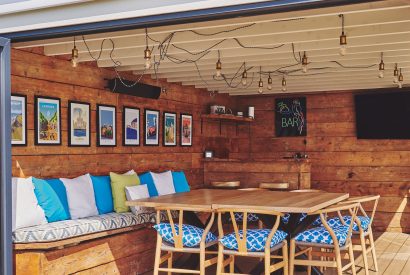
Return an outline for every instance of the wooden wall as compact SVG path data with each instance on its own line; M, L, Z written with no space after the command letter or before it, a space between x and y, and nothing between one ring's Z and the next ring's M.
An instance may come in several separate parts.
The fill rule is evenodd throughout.
M306 147L303 138L296 137L276 138L274 132L274 96L255 96L239 97L237 108L243 109L247 106L255 106L255 122L251 125L250 143L245 136L231 141L231 158L276 159L306 150L311 162L312 188L316 188L336 192L348 192L352 195L378 194L382 196L374 224L377 230L385 230L410 232L410 207L408 203L408 199L410 184L410 140L356 140L355 127L354 97L352 92L326 93L307 95L307 128Z
M123 172L132 169L141 172L150 170L155 171L163 171L169 169L186 171L189 182L195 187L202 185L203 181L203 168L202 159L204 148L208 148L218 151L226 145L229 139L219 136L219 126L217 122L208 121L204 123L202 134L200 130L200 112L208 112L208 105L214 102L229 105L229 96L219 96L211 97L206 91L161 81L167 88L167 94L162 94L159 100L146 99L130 96L114 94L104 89L107 82L103 79L116 76L112 70L100 69L93 64L81 64L76 68L72 68L69 61L62 59L43 56L41 49L35 49L30 52L18 50L12 50L12 92L19 93L27 95L28 107L28 115L27 119L28 129L28 147L13 147L12 151L13 171L13 176L60 177L74 177L88 172L96 174L106 174L111 171ZM123 105L139 107L141 111L141 123L143 119L143 109L148 108L161 110L161 121L163 111L177 112L179 121L179 113L192 113L194 118L193 147L176 147L150 146L122 147L122 111ZM61 98L62 128L62 146L34 146L34 95L51 96ZM67 112L68 100L74 100L90 102L92 111L91 124L91 147L68 147L67 120ZM106 104L117 105L117 147L96 147L96 104ZM152 79L144 78L145 83L157 84ZM228 131L234 132L234 127L228 127ZM160 133L160 143L162 143L162 127Z

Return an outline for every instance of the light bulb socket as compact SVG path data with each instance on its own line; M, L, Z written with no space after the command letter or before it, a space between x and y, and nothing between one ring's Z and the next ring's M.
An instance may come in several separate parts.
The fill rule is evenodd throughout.
M247 78L247 74L246 69L242 74L242 78L245 79Z
M79 57L77 46L76 48L75 44L72 50L72 59L77 58L78 58L78 55Z
M260 79L258 84L259 88L262 88L263 86L263 81Z
M216 70L221 70L222 68L222 64L220 60L219 58L216 64Z
M398 81L401 83L402 83L404 79L403 75L401 71L401 70L400 68L400 73L398 77Z
M342 33L340 36L340 45L347 45L347 37L344 32L343 30Z
M151 51L148 47L148 45L144 51L144 59L148 60L146 59L151 59Z
M383 59L379 64L379 71L384 71L385 69L385 65L383 61Z
M286 87L287 83L285 77L283 77L282 82L282 87Z
M272 79L269 75L268 82L269 83L267 84L272 85L273 81L272 83Z
M399 70L398 72L397 64L394 70L394 74L393 74L396 78L399 74Z
M303 66L307 66L308 64L308 59L306 55L306 54L305 52L302 58L302 64Z

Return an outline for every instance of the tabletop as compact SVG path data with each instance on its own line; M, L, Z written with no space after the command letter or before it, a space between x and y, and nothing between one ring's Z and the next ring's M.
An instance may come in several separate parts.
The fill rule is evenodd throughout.
M233 190L211 189L199 189L184 193L179 193L130 201L125 202L129 206L141 206L157 208L166 207L171 207L199 211L197 210L209 211L220 208L237 208L259 210L276 211L286 213L310 213L319 210L348 198L350 194L344 193L334 193L322 192L318 193L302 192L303 193L295 192L274 191L262 190Z

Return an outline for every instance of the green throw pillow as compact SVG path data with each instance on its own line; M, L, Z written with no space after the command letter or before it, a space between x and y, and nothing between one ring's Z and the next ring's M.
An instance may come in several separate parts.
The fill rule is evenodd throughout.
M140 182L139 178L137 174L127 175L115 174L117 173L110 172L110 175L112 192L114 207L115 212L120 213L125 212L129 212L130 208L129 207L125 205L126 199L125 187L130 186L135 186L140 184Z

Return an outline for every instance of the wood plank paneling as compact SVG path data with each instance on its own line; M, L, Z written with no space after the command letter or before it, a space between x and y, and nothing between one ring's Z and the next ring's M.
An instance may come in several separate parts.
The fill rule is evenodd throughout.
M244 109L248 106L255 106L255 121L252 125L250 141L244 136L240 136L231 140L231 157L247 159L276 159L290 156L296 152L307 152L312 166L311 171L312 188L335 192L348 192L352 195L379 194L382 196L374 224L377 230L385 230L410 232L410 225L408 199L410 184L410 140L360 140L356 139L354 101L353 92L311 94L305 95L307 99L307 137L276 138L274 130L274 112L275 96L245 96L237 98L237 109Z

